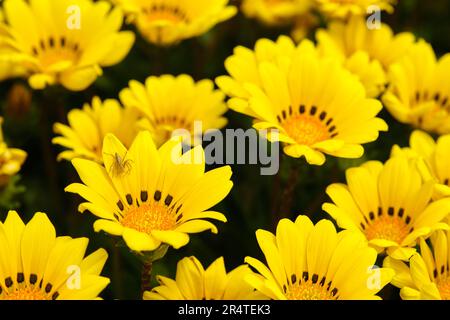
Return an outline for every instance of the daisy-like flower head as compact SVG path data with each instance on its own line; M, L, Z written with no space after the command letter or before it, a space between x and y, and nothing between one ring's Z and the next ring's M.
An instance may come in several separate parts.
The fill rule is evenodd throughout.
M259 129L278 129L278 134L268 133L267 138L271 141L280 141L284 143L284 152L291 157L299 158L304 156L309 164L321 165L326 161L325 154L347 158L360 158L364 152L362 144L374 141L378 138L379 131L387 130L387 125L382 119L375 117L383 107L379 101L367 98L365 90L360 81L333 59L321 59L318 55L311 41L304 41L295 49L292 57L276 56L278 63L262 62L250 67L250 72L240 76L237 81L229 78L219 78L218 83L228 91L236 91L240 97L230 100L229 105L233 110L255 117L254 128ZM249 81L245 81L245 76L249 77ZM244 91L237 91L242 87Z
M149 130L152 134L154 140L158 146L169 140L176 130L183 129L188 131L194 135L195 122L201 122L202 131L213 129L220 129L226 125L227 119L221 116L228 110L224 101L225 95L220 91L214 89L214 83L209 80L203 80L195 83L190 75L182 75L175 77L171 75L164 75L160 77L150 76L143 85L136 81L131 81L128 88L124 89L120 94L121 102L128 108L138 110L144 118L137 125L142 129Z
M448 165L450 162L450 135L444 135L439 137L436 142L429 134L419 130L415 130L411 135L410 140L410 146L406 148L401 148L395 145L392 151L392 156L402 155L411 158L418 158L422 159L425 165L420 167L423 176L425 180L432 180L436 182L434 198L450 197L450 166Z
M307 216L299 216L294 223L286 218L279 222L275 235L267 231L258 230L256 234L258 242L267 262L267 267L261 262L248 256L245 261L259 273L247 276L247 281L256 289L271 299L293 300L380 299L376 294L392 279L393 271L387 268L378 268L374 266L377 256L376 251L368 246L363 237L359 234L348 230L337 232L331 221L323 220L314 225Z
M353 16L365 16L370 8L375 8L392 13L394 10L393 4L395 4L397 0L315 0L319 10L328 17L333 18L338 18L343 19Z
M243 13L250 18L255 18L268 25L282 25L288 23L292 23L297 16L304 14L311 8L312 0L244 0L241 8Z
M450 228L447 224L442 222L450 212L450 198L432 201L434 182L430 181L424 182L417 165L416 161L403 157L393 157L384 164L376 161L368 162L359 167L348 169L346 173L347 184L332 184L327 189L327 193L334 203L325 203L322 208L331 215L337 222L339 226L345 229L356 230L365 236L370 245L377 249L381 253L386 250L387 254L396 259L408 259L415 251L414 247L419 237L428 237L434 230Z
M3 132L2 127L3 119L4 118L0 117L0 187L1 187L8 183L10 177L13 176L19 172L27 156L26 152L20 149L14 148L9 148L5 142L3 136Z
M448 75L450 71L450 54L447 54L438 60L430 44L421 40L411 49L408 55L390 68L389 76L390 84L387 92L383 97L383 101L390 113L399 121L430 132L435 132L439 134L445 134L450 133L450 87L448 84Z
M73 238L66 236L56 236L55 229L45 213L36 213L32 219L25 225L19 216L15 211L10 211L5 221L0 223L0 263L2 267L0 271L0 300L52 300L56 299L67 300L71 299L82 300L98 299L98 295L109 283L109 279L99 275L107 259L107 252L101 248L85 258L86 249L89 240L85 238Z
M103 146L104 167L93 161L75 158L72 162L83 183L75 183L67 187L66 191L78 194L87 200L78 207L81 212L88 210L99 218L94 224L95 231L104 231L112 235L121 236L130 249L139 252L156 250L163 243L179 248L189 243L189 233L198 233L208 229L217 234L217 228L210 222L203 219L215 219L225 222L226 218L220 213L208 210L226 197L232 187L230 179L232 173L229 165L205 172L205 162L203 149L198 146L183 154L181 139L174 138L165 143L158 151L148 131L142 131L138 135L128 151L115 136L110 134L106 136Z
M205 270L199 260L193 256L184 258L178 262L175 280L162 276L156 276L160 285L151 291L144 292L144 300L257 300L264 299L263 295L256 291L245 281L245 277L253 272L245 265L240 266L227 273L225 268L224 259L221 257L216 260Z
M386 24L381 24L381 29L368 29L365 18L359 17L352 17L346 22L338 21L334 21L330 23L327 29L319 29L316 35L319 49L322 53L335 56L343 60L349 59L356 53L360 51L366 52L371 60L377 60L383 67L386 71L392 63L394 63L406 55L414 44L415 38L412 33L405 32L394 35L392 29Z
M217 24L233 17L237 11L236 7L228 5L229 0L192 0L188 1L184 0L111 0L123 8L128 18L128 21L134 23L139 31L146 40L157 45L161 45L166 46L175 44L185 39L199 36L207 32Z
M404 262L387 257L383 264L395 270L396 274L392 280L392 284L401 288L400 295L404 300L450 300L450 235L448 231L438 230L430 238L430 245L423 239L420 240L420 252L412 256L409 262L409 266Z
M94 97L91 105L85 104L82 109L74 109L69 112L68 117L68 126L57 122L54 126L55 133L61 135L52 139L53 143L69 149L60 153L57 160L71 160L75 158L83 158L97 161L99 163L103 163L102 147L105 136L109 133L113 134L126 146L130 146L137 133L134 128L139 116L137 111L127 108L122 108L117 100L109 99L102 102L99 97Z
M119 9L111 9L111 5L105 1L94 2L90 0L31 0L27 2L23 0L5 0L3 5L5 16L5 22L0 22L0 61L12 61L26 70L25 75L33 89L42 89L49 85L61 84L66 88L73 91L81 91L91 85L102 72L102 67L112 66L123 60L130 50L134 42L134 33L126 31L119 33L124 17Z

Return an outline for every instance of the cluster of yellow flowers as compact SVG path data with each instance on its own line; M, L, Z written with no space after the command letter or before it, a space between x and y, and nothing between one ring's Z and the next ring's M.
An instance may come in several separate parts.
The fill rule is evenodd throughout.
M57 158L71 162L82 182L67 185L65 191L82 196L79 212L89 211L97 217L93 228L122 238L125 244L149 263L165 254L169 247L177 249L189 244L189 235L209 230L215 234L219 230L212 220L227 222L225 214L210 210L228 195L233 186L231 167L223 166L206 172L204 149L196 142L188 152L183 152L183 139L171 134L181 128L193 132L195 121L203 121L203 130L224 128L228 121L223 116L228 108L252 118L254 129L278 129L277 135L267 134L268 141L282 143L284 154L294 158L305 158L310 165L324 165L328 156L343 158L361 158L364 153L363 145L375 141L389 126L378 116L384 105L397 120L415 127L408 147L393 146L390 159L385 162L371 161L346 171L346 183L331 184L326 190L331 200L322 207L343 231L338 231L331 220L325 219L315 224L304 214L294 220L280 219L275 233L258 229L256 237L267 264L247 256L244 264L227 273L223 257L218 259L205 269L195 257L184 258L178 264L175 280L158 275L159 286L143 293L145 299L378 299L377 293L388 283L400 287L402 299L450 299L450 87L447 80L450 69L450 54L438 59L430 45L408 33L395 34L385 23L373 31L367 28L365 16L370 5L391 12L395 1L383 0L243 0L242 12L272 26L303 20L315 7L330 20L327 28L317 30L314 42L306 39L297 43L286 35L274 40L260 39L252 50L239 45L224 63L228 74L212 80L194 81L190 75L148 77L144 84L134 80L114 98L102 101L99 97L68 113L68 124L55 123L53 143L65 148ZM5 0L0 13L0 79L25 77L33 90L59 84L71 91L83 91L102 74L102 68L112 66L123 60L133 46L135 36L132 31L121 31L123 21L134 24L143 38L156 45L167 46L204 33L218 23L231 18L238 11L226 0L112 0ZM57 236L52 224L44 213L37 213L26 225L15 211L10 211L5 221L0 224L0 299L96 299L110 280L100 275L108 254L102 248L85 257L88 239ZM8 148L0 132L0 186L19 171L27 155L24 151ZM80 288L72 277L78 273L82 279ZM383 267L376 267L377 256L383 257ZM78 266L78 272L66 273L70 266ZM425 132L441 135L436 141Z

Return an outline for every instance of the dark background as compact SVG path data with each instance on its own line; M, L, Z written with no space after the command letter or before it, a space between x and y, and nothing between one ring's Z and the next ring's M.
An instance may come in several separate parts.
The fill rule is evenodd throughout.
M0 193L0 220L4 220L9 209L17 209L25 221L29 220L36 211L46 212L56 227L58 235L90 238L89 253L100 247L106 248L110 256L102 274L111 278L111 283L101 296L107 299L139 299L141 263L127 248L115 247L116 239L104 234L94 234L92 227L95 217L89 213L81 214L76 211L81 199L63 192L64 187L79 179L69 162L56 162L56 154L62 150L49 142L53 136L52 127L53 122L66 122L66 114L71 109L80 107L97 95L103 98L116 98L121 89L126 87L130 79L143 81L150 75L188 73L198 80L226 74L223 63L237 44L253 48L257 39L264 37L274 39L281 34L289 34L289 28L268 28L239 14L232 19L219 25L208 33L198 38L187 40L172 48L158 48L146 43L139 35L132 51L122 63L104 70L104 75L88 89L80 93L70 93L58 87L48 89L43 92L33 92L31 104L8 102L8 94L13 85L19 83L27 84L24 80L11 80L0 83L0 114L5 117L4 132L9 145L28 151L28 158L14 187ZM387 160L392 144L407 145L411 128L395 122L384 110L381 115L389 124L391 131L382 134L378 141L366 146L366 153L362 159L351 161L328 157L325 165L321 167L307 166L304 160L298 160L294 163L299 169L299 181L293 198L292 210L278 214L279 204L275 196L278 183L282 194L289 179L286 168L293 163L291 159L284 160L282 170L277 177L260 176L258 166L232 165L234 187L226 199L215 208L226 215L229 221L225 224L218 223L219 235L206 234L192 235L190 243L180 250L170 249L165 258L154 264L154 273L174 277L177 260L193 254L206 266L220 256L224 256L228 271L243 263L245 255L262 258L254 233L259 227L274 232L275 222L282 217L294 218L299 214L307 214L315 221L328 217L321 209L322 203L326 201L325 188L333 182L343 182L345 169L368 160ZM401 0L393 15L383 15L383 21L389 24L396 32L409 31L431 43L439 56L450 51L450 0L425 1L415 0ZM249 118L230 111L226 114L229 120L228 128L249 128L252 122ZM391 287L383 290L383 297L396 298L398 293Z

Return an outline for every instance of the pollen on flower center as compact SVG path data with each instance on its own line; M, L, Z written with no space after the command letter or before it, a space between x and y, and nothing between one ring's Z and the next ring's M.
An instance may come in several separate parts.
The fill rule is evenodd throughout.
M289 136L293 139L299 144L308 145L312 145L318 142L326 140L330 138L330 134L326 124L321 121L316 117L308 115L302 114L298 114L290 117L283 122L283 126Z
M382 216L377 218L366 227L365 232L366 235L369 240L376 239L383 239L396 242L400 244L409 233L410 228L404 220L397 216L393 217L385 215Z
M450 300L450 277L447 277L437 280L436 284L439 291L442 299L445 300Z
M158 202L143 203L138 207L131 207L125 214L121 221L122 225L148 234L155 230L172 230L176 223L176 216L171 212L167 206Z
M10 292L4 292L3 295L0 295L0 300L51 300L51 298L41 290L39 288L31 287L25 287L17 289L16 289Z
M286 297L290 300L330 300L334 299L333 294L324 287L318 283L314 283L310 281L293 284L288 287L286 293Z

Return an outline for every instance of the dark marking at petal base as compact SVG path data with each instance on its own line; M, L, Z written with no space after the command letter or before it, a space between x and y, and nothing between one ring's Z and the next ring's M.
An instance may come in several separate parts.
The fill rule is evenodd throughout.
M5 280L5 284L7 288L9 288L13 285L13 281L11 277L7 277Z
M60 293L56 292L52 295L52 300L56 300L58 298L59 294Z
M50 293L52 289L52 284L48 283L45 287L45 291L46 293Z
M173 198L171 195L167 195L164 202L166 206L170 206L171 202L172 202Z
M132 194L127 194L126 196L126 200L129 205L132 205L133 201L133 199L131 195Z
M409 224L411 220L410 216L407 216L405 221L407 225L408 224Z
M310 115L313 116L315 115L317 111L317 107L316 106L312 106L310 111Z
M156 201L160 201L162 194L161 196L161 191L157 190L156 192L155 190L154 196L154 200Z
M304 280L304 281L308 281L309 277L309 276L308 272L304 271L306 272L303 272L302 277Z
M374 220L375 216L373 212L370 212L369 214L369 218L372 220Z
M393 216L395 212L394 208L393 207L389 207L388 210L388 214L389 216Z
M117 203L118 208L122 211L124 210L124 206L121 200L120 199Z
M404 208L400 208L398 214L399 217L402 218L404 214L405 211Z
M320 285L323 287L325 283L326 279L327 278L323 277L322 278L320 282Z
M30 282L31 284L35 284L37 281L37 275L35 274L30 274Z
M314 284L318 282L319 277L318 274L313 274L312 279L312 281Z
M297 279L295 274L292 274L291 277L291 283L294 284L296 283Z
M337 292L338 294L338 289L336 288L334 288L331 292L332 295L335 296L336 296Z
M24 282L24 273L21 272L17 274L17 281L19 284L23 282Z
M327 113L324 111L320 113L319 118L322 122L326 117Z
M142 202L146 202L148 199L148 192L146 191L141 191L140 196Z
M305 105L300 105L299 109L299 113L301 114L305 113L306 110Z

